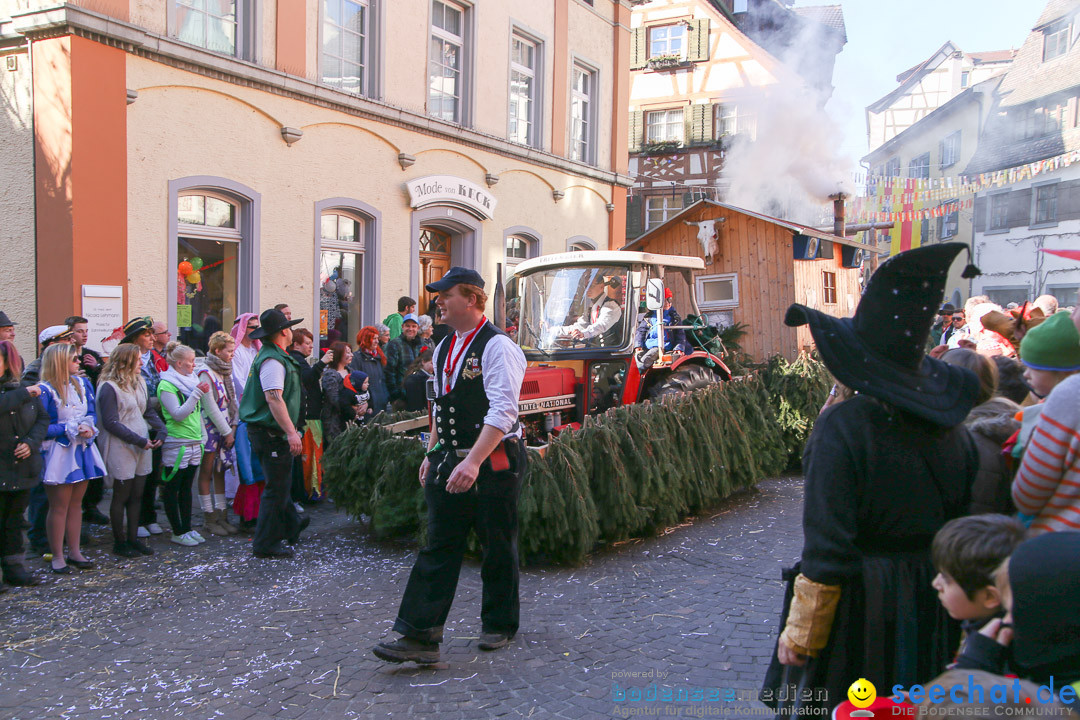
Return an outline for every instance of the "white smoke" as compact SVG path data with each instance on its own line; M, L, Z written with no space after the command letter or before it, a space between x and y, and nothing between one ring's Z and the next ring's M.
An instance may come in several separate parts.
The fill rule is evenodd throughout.
M852 176L855 166L854 159L841 152L842 130L822 108L831 89L827 82L812 83L795 74L812 77L806 68L818 68L828 78L834 59L823 39L823 26L806 21L800 34L779 53L779 59L788 69L780 83L769 87L756 101L756 137L752 142L744 135L738 135L725 155L723 175L730 184L727 201L740 207L807 224L818 224L831 216L830 195L840 192L850 195L854 190Z

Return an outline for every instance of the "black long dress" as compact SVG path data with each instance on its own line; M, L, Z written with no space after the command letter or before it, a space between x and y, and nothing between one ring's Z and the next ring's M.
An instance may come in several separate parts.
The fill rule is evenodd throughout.
M866 677L883 696L896 683L909 686L940 674L956 652L960 629L941 606L931 585L935 572L929 555L933 536L948 520L966 514L971 486L978 468L977 452L965 427L940 428L863 394L828 409L818 419L802 458L805 478L804 541L801 563L783 573L787 586L780 628L785 626L792 596L792 584L799 571L815 582L843 587L827 646L804 667L782 666L774 654L763 685L762 700L771 706L836 707L853 681Z

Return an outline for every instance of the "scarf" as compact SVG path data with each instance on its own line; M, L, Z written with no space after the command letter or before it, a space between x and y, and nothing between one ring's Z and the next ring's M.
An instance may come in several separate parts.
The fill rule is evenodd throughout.
M234 324L230 332L231 337L235 340L236 345L240 345L246 331L247 323L253 318L258 319L259 316L255 313L242 313ZM251 342L256 351L260 350L262 344L260 340L252 340Z
M196 393L196 387L199 381L194 373L186 376L179 374L171 365L167 370L161 373L160 379L169 382L180 390L186 397Z
M222 360L214 354L208 354L205 358L205 363L208 368L212 370L220 376L227 396L227 409L226 416L230 424L238 417L238 407L235 395L235 387L232 381L232 366L231 362L226 362Z

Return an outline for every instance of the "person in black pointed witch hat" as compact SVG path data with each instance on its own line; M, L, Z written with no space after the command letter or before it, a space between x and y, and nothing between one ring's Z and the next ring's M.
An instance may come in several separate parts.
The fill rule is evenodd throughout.
M920 248L889 258L872 277L853 318L836 318L802 305L791 305L784 320L788 326L808 325L823 363L839 382L858 393L850 399L830 407L819 416L804 452L804 543L800 563L783 573L788 583L777 649L765 679L761 699L769 705L826 708L839 704L855 679L866 678L882 692L898 683L909 686L941 671L956 650L960 629L937 601L930 551L933 535L950 519L966 514L979 459L973 442L961 423L978 400L979 382L973 372L924 355L931 322L941 303L950 264L966 245L949 242ZM814 689L809 702L790 690L791 686Z

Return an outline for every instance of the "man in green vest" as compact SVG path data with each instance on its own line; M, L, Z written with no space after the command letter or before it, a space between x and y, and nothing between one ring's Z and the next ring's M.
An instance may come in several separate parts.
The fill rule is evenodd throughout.
M269 309L260 314L260 327L250 334L250 338L263 340L262 346L253 363L246 382L240 406L240 420L246 424L252 449L261 464L265 480L253 541L253 555L258 558L291 558L294 553L283 542L295 543L310 520L306 518L301 519L291 501L290 488L294 457L302 453L301 437L297 430L301 407L301 377L299 364L286 352L292 341L292 327L303 319L289 320L279 309Z

